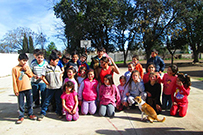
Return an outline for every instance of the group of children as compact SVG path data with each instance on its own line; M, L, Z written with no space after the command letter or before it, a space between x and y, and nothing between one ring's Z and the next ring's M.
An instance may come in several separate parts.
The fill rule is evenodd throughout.
M16 123L20 124L24 119L24 96L26 96L26 104L28 111L28 115L30 119L34 120L38 119L39 121L43 119L45 115L51 100L55 97L56 113L61 119L64 114L68 121L76 121L79 117L79 112L84 115L89 114L93 115L98 111L99 115L113 117L115 114L115 110L123 110L125 106L127 109L135 103L134 98L139 95L159 113L160 113L162 109L171 109L170 114L175 116L179 109L179 115L183 117L187 113L188 102L187 97L189 93L191 83L188 75L176 74L178 70L177 66L173 65L169 67L166 74L165 73L162 80L159 73L155 72L155 66L152 62L147 65L147 73L144 74L142 66L139 62L138 56L134 55L132 58L132 62L128 64L128 71L120 77L120 84L116 86L113 80L113 71L119 74L119 70L112 59L107 54L108 58L105 56L99 60L104 63L100 72L95 74L95 69L91 69L86 62L87 55L82 55L80 59L78 54L73 53L70 61L66 59L65 62L60 62L58 51L53 51L49 58L49 63L45 60L42 52L38 51L35 55L36 59L31 62L31 66L25 65L29 57L25 54L20 54L18 59L19 63L17 66L12 69L13 85L15 95L18 96L19 112L19 118ZM39 105L39 89L41 93L41 113L37 118L33 113L33 103ZM161 87L160 83L163 83L162 106L160 101ZM104 66L109 60L115 67ZM102 80L96 78L96 75L101 76ZM30 78L32 78L31 85L30 82ZM109 67L106 69L103 67Z

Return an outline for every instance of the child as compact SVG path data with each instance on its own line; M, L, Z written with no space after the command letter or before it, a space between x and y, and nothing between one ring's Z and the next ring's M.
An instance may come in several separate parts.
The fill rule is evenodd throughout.
M32 86L33 100L34 104L35 102L35 107L38 107L40 103L40 100L39 91L40 89L41 97L41 107L43 103L46 95L46 84L40 79L42 79L41 76L43 68L44 68L48 65L47 61L44 61L44 55L42 51L39 51L36 55L36 62L35 60L32 64L31 62L31 69L33 73L33 77L31 82Z
M32 63L36 61L36 55L39 51L40 53L40 49L35 49L33 52L34 59L30 62Z
M56 53L52 53L50 56L50 61L49 65L48 65L43 69L42 74L42 79L45 83L47 86L47 88L46 97L41 109L41 114L38 118L39 121L43 119L46 114L46 112L48 108L50 101L55 94L56 110L56 114L60 117L58 118L62 118L62 114L61 109L62 111L62 106L60 97L62 93L61 86L62 88L62 72L60 68L57 64L58 64L59 58Z
M113 80L112 75L109 75L109 74L104 77L104 85L101 85L101 86L99 90L99 96L100 106L99 115L101 116L105 116L107 112L107 116L112 117L114 116L115 112L115 107L119 108L120 102L120 96L118 88L114 84Z
M95 113L97 109L96 102L97 96L98 82L95 78L94 80L95 75L94 77L94 71L95 70L91 69L87 71L87 76L81 84L79 89L78 100L79 98L79 103L81 106L81 113L85 115L89 112L91 114L95 114Z
M129 71L125 72L124 76L126 77L126 82L128 82L130 78L132 71L134 71L134 64L131 62L132 63L128 63L128 70Z
M75 52L72 54L72 59L68 62L66 66L67 68L71 67L75 68L76 72L78 72L79 67L80 69L81 63L82 62L80 62L78 54Z
M63 108L65 109L65 112L67 121L72 121L72 120L76 121L79 117L78 108L78 103L77 94L74 90L74 86L73 82L69 81L65 83L63 87L63 94L61 96Z
M28 109L28 115L29 119L35 120L38 118L34 115L33 114L33 109L32 104L33 100L32 95L32 88L30 83L30 79L33 75L31 70L29 66L26 65L26 64L28 60L28 56L24 53L22 54L20 54L18 58L19 64L16 66L12 68L12 73L13 85L13 89L15 94L18 98L19 116L18 121L17 119L16 124L20 124L23 122L24 118L24 96L26 96L26 100Z
M128 107L128 102L130 107L131 106L133 106L131 105L135 103L134 98L137 96L141 96L143 100L145 100L147 95L146 94L144 91L145 90L143 81L140 79L139 72L137 70L133 70L135 71L132 71L129 81L128 81L124 90L123 99L122 97L123 105L126 107Z
M149 82L145 83L145 90L147 94L147 98L146 101L149 105L153 107L153 108L157 113L157 114L161 113L162 110L161 107L160 97L161 93L161 84L157 82L157 78L156 73L153 72L149 74Z
M162 80L163 86L162 102L162 106L163 104L162 108L165 109L170 109L172 104L171 97L172 90L174 85L175 85L177 76L176 75L177 71L178 73L178 67L176 65L172 65L168 67L167 72L168 73L165 73Z
M117 87L119 91L121 99L123 96L124 90L126 82L126 78L123 74L122 77L121 75L119 79L120 83ZM120 111L124 109L123 108L122 104L121 104L118 110Z
M80 85L85 78L86 76L86 67L80 67L77 79L78 85L80 88Z
M74 90L78 93L78 85L77 80L76 82L74 75L75 77L76 71L72 66L71 68L67 68L66 71L65 70L63 77L64 75L64 83L62 84L64 84L69 81L73 82L74 86Z
M87 59L87 55L86 54L82 54L80 58L81 63L81 67L86 67L87 70L89 70L89 66L86 61Z
M134 62L135 70L137 70L140 74L141 79L143 79L144 74L142 65L139 63L139 56L137 55L133 55L132 60L133 64Z
M184 75L183 73L179 73L176 81L176 84L171 95L172 100L173 104L170 111L170 115L175 116L178 112L179 110L179 115L180 117L184 117L186 115L188 106L188 100L187 98L190 92L191 81L190 80L190 76L186 74Z
M151 63L148 63L147 68L147 72L148 73L144 74L143 79L144 84L148 82L149 80L149 74L152 72L154 72L156 73L157 79L159 84L160 82L161 84L161 78L159 73L157 72L155 72L155 70L155 66L153 62L149 62Z

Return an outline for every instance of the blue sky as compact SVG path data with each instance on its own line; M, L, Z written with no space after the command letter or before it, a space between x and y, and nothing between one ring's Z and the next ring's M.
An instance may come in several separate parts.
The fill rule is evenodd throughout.
M10 30L16 29L18 27L26 27L37 33L40 33L41 31L49 37L49 42L45 44L47 44L52 41L56 43L57 48L60 50L64 49L65 47L62 42L54 37L56 33L55 26L55 24L59 23L63 23L62 22L61 20L56 18L53 11L51 2L53 0L0 0L0 39L3 39L3 35L9 31Z

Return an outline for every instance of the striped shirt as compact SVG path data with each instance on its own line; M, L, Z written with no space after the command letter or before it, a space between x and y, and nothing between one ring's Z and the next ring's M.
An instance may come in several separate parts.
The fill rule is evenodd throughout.
M38 64L38 63L36 60L32 62L30 68L31 66L31 69L33 73L34 74L38 76L39 77L43 76L42 75L42 71L44 67L45 68L48 64L48 62L47 61L43 61L42 64ZM40 83L45 83L40 79L35 79L33 76L31 81L33 82Z

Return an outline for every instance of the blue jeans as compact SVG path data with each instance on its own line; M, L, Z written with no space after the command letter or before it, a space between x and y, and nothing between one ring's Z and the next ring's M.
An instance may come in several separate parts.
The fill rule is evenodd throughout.
M27 105L28 109L27 107L28 111L28 116L33 115L33 109L32 104L33 100L32 95L32 90L30 89L28 90L27 90L19 92L18 100L19 114L19 118L25 117L24 116L24 107L25 109L24 101L24 97L26 97L26 101Z
M170 109L172 105L171 95L165 95L163 92L162 97L162 109Z
M32 82L31 84L32 84L33 99L33 103L34 101L35 105L39 105L40 103L39 90L41 91L41 107L43 103L46 95L46 84L44 83L36 83Z
M58 115L62 115L62 101L60 97L62 93L62 90L60 89L47 89L46 92L46 97L42 106L41 113L41 114L46 115L46 112L48 108L50 101L55 94L56 108L56 112Z
M109 105L102 105L100 106L99 115L101 116L105 116L107 112L107 116L112 117L114 116L115 112L115 107L111 104L107 104Z

